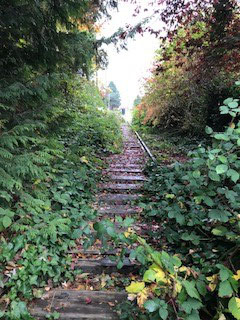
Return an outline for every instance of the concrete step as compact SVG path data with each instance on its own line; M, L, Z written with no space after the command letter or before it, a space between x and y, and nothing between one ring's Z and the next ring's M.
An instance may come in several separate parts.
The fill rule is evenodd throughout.
M49 313L45 310L49 310L50 313L55 311L60 313L60 320L115 320L119 319L119 318L114 310L114 306L123 301L127 299L127 294L124 292L117 292L89 291L67 290L55 290L47 295L45 299L39 299L32 303L30 307L31 313L36 319L46 319L45 316Z

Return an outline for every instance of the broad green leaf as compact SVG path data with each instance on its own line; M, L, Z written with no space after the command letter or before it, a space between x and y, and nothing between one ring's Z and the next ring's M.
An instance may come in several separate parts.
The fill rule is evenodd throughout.
M233 290L229 281L227 280L222 282L221 282L219 286L219 290L218 293L219 297L231 297L233 293Z
M193 310L191 314L184 319L189 320L201 320L199 316L199 312L197 310Z
M151 270L147 270L144 274L143 278L144 282L151 282L155 281L156 277L156 273L155 271L150 269Z
M144 303L144 307L147 311L151 313L156 311L157 309L158 311L159 306L159 302L156 298L155 300L149 300Z
M10 217L6 216L4 216L2 220L2 225L3 223L4 228L8 228L12 223L12 221Z
M231 313L235 318L235 319L240 320L240 298L234 297L232 297L229 302L228 304L228 308Z
M232 99L234 98L228 98L224 100L223 103L227 105L234 100Z
M159 310L159 316L162 318L160 319L166 320L168 316L168 310L165 308L161 307Z
M220 109L221 114L228 114L229 110L230 109L226 106L221 106Z
M211 180L216 181L220 181L220 176L214 171L209 171L208 175Z
M223 226L218 226L220 227L217 227L213 229L212 228L212 233L217 236L223 236L228 232L227 228Z
M187 300L183 302L182 307L184 311L188 314L191 314L192 310L197 310L201 308L202 307L202 303L199 301L193 298L188 298Z
M145 283L143 282L134 282L132 281L130 285L126 287L126 291L129 293L137 293L141 292L144 288L145 287Z
M213 129L210 127L208 126L205 128L205 132L208 134L212 134L213 133Z
M183 286L184 286L187 292L190 297L195 298L200 301L201 301L200 295L199 294L195 286L195 283L192 281L184 280L183 282Z
M231 108L237 108L238 107L238 103L234 101L229 103L228 102L228 106Z
M221 133L217 133L219 134L215 134L214 137L215 139L220 140L229 141L230 139L227 134Z
M227 176L232 178L231 179L231 180L236 183L239 179L240 175L239 174L236 170L230 169L227 171Z
M230 274L228 270L223 268L220 270L220 277L221 281L223 281L227 280L230 276Z
M206 287L206 283L205 282L201 280L197 280L196 282L196 286L199 293L203 296L205 296L207 291Z
M209 211L209 218L212 219L217 220L223 222L227 222L229 220L229 216L231 216L231 214L227 211L226 210L224 211L216 209L212 209L210 210Z
M218 174L222 174L226 172L227 172L228 168L228 166L224 164L220 164L222 165L218 165L216 168L216 173Z

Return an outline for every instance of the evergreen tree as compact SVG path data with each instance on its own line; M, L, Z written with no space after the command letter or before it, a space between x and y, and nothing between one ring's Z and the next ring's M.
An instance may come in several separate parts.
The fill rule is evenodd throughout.
M111 91L109 95L109 106L111 110L118 108L119 108L120 104L121 106L121 101L120 94L115 84L111 81L109 84L109 87Z
M139 95L138 94L133 103L134 108L135 107L141 103L141 99Z

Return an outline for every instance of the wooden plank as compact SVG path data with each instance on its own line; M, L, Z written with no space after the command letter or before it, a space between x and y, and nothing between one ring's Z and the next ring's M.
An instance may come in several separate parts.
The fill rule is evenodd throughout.
M99 202L102 203L102 202L112 204L116 203L117 204L122 204L126 203L139 199L141 195L135 194L109 194L105 195L101 195L99 198Z
M111 175L110 178L111 180L120 181L127 181L131 182L136 181L147 181L148 179L146 177L138 175L134 176L128 175Z
M30 306L31 313L34 317L38 317L40 319L45 319L44 317L47 313L45 308L51 308L50 311L52 312L56 311L60 313L60 319L65 320L92 320L96 319L101 320L114 320L119 318L113 309L112 305L113 306L127 299L127 294L124 292L117 292L89 291L67 290L55 290L45 299L39 299L34 301Z
M75 264L74 268L82 270L82 272L86 273L97 274L102 274L103 272L106 274L110 274L114 272L118 272L123 274L127 274L131 272L134 272L134 270L137 270L138 266L137 264L130 261L129 259L125 258L124 261L123 267L120 269L117 268L117 262L113 261L106 257L105 258L97 260L98 259L79 259Z
M98 209L98 213L104 215L104 214L109 215L126 215L131 214L129 215L137 214L139 209L138 207L129 208L129 206L109 206L111 207L104 208L100 208Z
M134 184L125 184L121 183L115 184L111 183L107 183L102 185L101 185L100 189L102 190L115 191L115 192L124 191L129 192L142 190L143 188L143 184L138 183Z
M138 169L124 168L113 168L115 167L108 169L107 168L106 172L115 172L130 173L141 173L143 172L142 169Z
M122 164L113 163L109 164L109 166L110 170L112 168L118 168L133 169L143 169L143 165L137 164L128 164L124 165Z

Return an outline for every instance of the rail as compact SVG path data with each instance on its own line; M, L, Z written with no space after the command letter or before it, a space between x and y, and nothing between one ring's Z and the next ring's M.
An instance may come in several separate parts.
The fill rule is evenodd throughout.
M140 135L139 135L137 131L134 131L134 132L136 135L139 141L144 149L148 155L152 160L154 163L157 163L157 160L156 159L151 152L147 146L144 142Z

